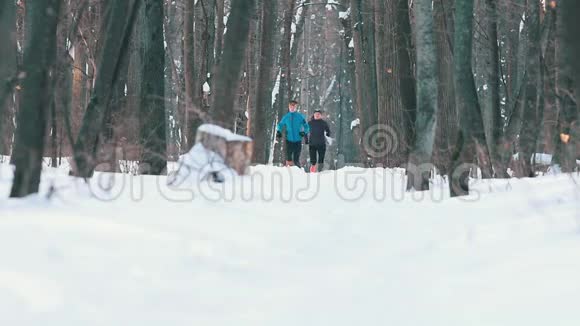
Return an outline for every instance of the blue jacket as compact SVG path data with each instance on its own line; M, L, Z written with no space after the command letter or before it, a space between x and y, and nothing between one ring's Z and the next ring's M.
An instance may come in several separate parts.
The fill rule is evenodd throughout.
M297 112L289 112L283 117L277 126L277 131L281 133L285 126L287 135L286 137L287 141L294 142L301 142L302 138L299 133L302 131L308 135L310 128L305 118L301 113Z

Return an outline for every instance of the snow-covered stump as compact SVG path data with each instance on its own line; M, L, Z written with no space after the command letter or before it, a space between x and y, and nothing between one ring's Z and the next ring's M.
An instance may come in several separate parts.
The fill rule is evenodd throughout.
M201 144L204 148L217 154L223 159L225 165L233 170L239 175L244 175L248 173L249 168L251 161L253 147L251 138L235 134L228 130L218 126L209 124L204 124L198 128L196 136L196 144Z
M186 186L206 180L211 180L219 182L224 182L232 177L248 174L251 161L253 146L252 139L248 137L237 135L228 130L218 126L209 124L204 124L198 128L196 136L196 142L189 152L183 155L179 159L179 168L168 177L168 184L174 186Z

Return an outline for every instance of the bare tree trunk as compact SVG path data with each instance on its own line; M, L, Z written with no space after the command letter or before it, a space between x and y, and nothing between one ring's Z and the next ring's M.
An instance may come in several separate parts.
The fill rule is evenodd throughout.
M56 33L60 0L34 1L28 4L26 15L27 32L25 39L25 47L23 65L24 78L22 82L23 90L21 108L18 114L18 120L14 150L14 164L16 165L10 197L22 197L38 192L42 167L42 157L44 149L44 139L48 112L46 104L51 102L53 94L51 75L54 68L56 45Z
M414 9L416 28L417 72L417 106L416 135L415 142L409 160L409 165L407 171L407 190L429 190L430 165L432 158L437 112L437 59L434 35L433 31L434 23L432 0L416 0Z
M77 138L82 124L82 119L86 105L84 99L84 94L86 93L87 81L87 77L85 73L85 67L87 64L87 56L86 51L89 51L85 47L84 43L80 40L81 36L77 35L75 39L79 39L74 47L74 54L72 87L71 110L71 117L72 133L73 137ZM70 153L72 153L72 143Z
M544 112L542 119L544 142L540 150L544 153L554 153L557 142L556 136L558 116L556 92L556 45L558 41L556 34L556 10L550 8L548 15L553 17L549 23L549 31L547 37L546 47L543 51L543 60L544 90Z
M454 53L454 80L456 95L456 103L460 119L461 129L457 138L457 147L452 159L452 166L450 182L450 191L452 196L469 195L469 170L464 164L474 163L476 157L484 176L491 176L491 169L488 150L480 107L478 100L472 68L472 44L474 0L456 1L455 22Z
M503 123L500 98L500 59L499 36L498 23L499 17L498 10L498 0L487 0L487 11L489 19L488 38L489 36L489 51L490 55L489 62L489 86L491 107L488 116L489 118L486 124L489 131L487 135L491 158L493 163L494 171L498 168L497 164L499 159L497 149L497 145L503 131Z
M166 122L165 109L165 88L164 79L165 57L163 24L164 14L163 0L145 0L144 20L142 38L143 52L141 61L143 76L141 95L142 97L140 109L140 131L142 146L142 157L140 161L140 174L159 175L166 172L167 164Z
M234 109L235 93L231 91L237 89L244 56L239 54L244 53L248 38L251 12L254 8L254 0L232 0L232 7L228 24L228 31L225 36L225 41L223 55L223 61L218 70L214 85L215 105L212 111L212 117L214 122L227 129L233 129L234 121Z
M261 48L258 44L261 40L261 15L262 9L260 5L258 10L253 11L251 16L250 25L243 70L244 72L240 82L239 95L235 105L236 108L235 113L235 133L242 134L250 136L253 128L252 117L256 108L256 98L258 94L259 72L260 68L259 64Z
M14 104L12 100L13 94L13 90L17 82L17 54L16 7L14 1L2 1L0 4L0 45L0 76L0 155L10 155L10 148L12 136L12 131L10 126L12 123L13 109Z
M258 90L255 109L252 115L253 128L251 130L251 136L254 141L253 162L264 164L268 162L267 143L271 137L267 133L269 112L272 108L272 90L273 86L272 73L274 62L274 55L275 29L277 6L275 1L263 1L262 8L261 48L260 55L258 83Z
M560 46L558 57L559 63L558 89L558 94L560 109L560 113L558 121L559 127L559 140L556 153L556 162L560 164L563 172L572 172L576 167L576 159L578 159L578 148L580 133L579 113L580 81L580 64L577 62L580 55L580 43L577 35L580 25L580 20L578 19L580 12L580 2L569 0L565 0L558 3L561 3L559 8L561 19L558 23L558 35Z
M181 3L167 1L165 4L166 17L164 26L166 37L167 48L166 59L166 81L165 85L166 103L168 145L167 152L168 159L176 161L180 154L184 152L185 147L180 136L183 122L182 118L185 107L185 99L183 85L183 40L183 4Z
M387 94L387 92L392 90L387 90L387 83L388 75L393 73L393 62L387 63L387 51L391 51L396 50L390 36L394 35L392 29L390 35L387 35L387 30L386 19L390 19L394 13L387 17L387 6L385 1L381 0L374 0L374 8L375 8L373 20L374 20L375 46L376 68L377 98L377 121L380 123L387 123L387 100L390 98L396 98L393 93ZM387 157L380 158L383 162L386 161ZM394 3L390 0L389 4Z
M436 143L434 151L433 160L436 167L441 175L447 174L451 164L451 156L454 150L453 147L454 137L457 133L459 125L455 103L455 93L453 77L453 66L454 66L451 40L453 33L450 26L451 14L450 10L451 6L448 0L435 0L434 5L436 27L434 31L437 39L438 59L438 114L436 128Z
M193 104L196 111L192 134L195 135L197 129L204 121L208 113L210 106L209 94L203 91L205 83L211 84L214 61L215 34L216 30L215 23L215 0L198 0L194 12L194 53L196 69L194 70L193 91Z
M184 0L186 4L184 14L184 68L185 90L185 95L186 105L182 123L182 131L183 139L182 141L187 149L191 148L193 146L195 139L195 131L193 130L195 113L194 105L195 87L194 36L194 4L195 0Z
M52 158L51 166L55 167L59 165L62 157L71 155L72 151L72 139L70 119L72 90L73 60L69 54L71 47L77 45L69 43L68 39L72 33L74 27L79 25L74 22L73 17L77 17L82 13L83 9L70 6L67 2L62 2L60 10L57 31L56 62L54 80L54 99L52 102L53 107L51 110L51 143L49 147ZM73 12L74 16L69 15Z
M353 32L355 55L356 97L356 106L360 121L361 132L363 136L361 152L361 163L366 164L371 164L379 157L383 155L384 147L377 142L378 131L377 124L378 114L376 72L374 41L374 28L373 21L374 15L373 7L369 0L351 0L351 9L354 21Z
M290 76L291 72L291 34L292 19L295 6L297 0L285 0L286 5L284 9L283 28L282 44L280 54L280 74L279 89L276 101L277 107L278 121L282 118L286 111L292 90L291 89L291 80ZM275 154L275 162L283 162L282 155L284 148L283 142L278 142L275 147L274 156Z
M409 4L408 0L397 0L397 4L395 16L396 24L396 47L398 55L398 62L399 70L398 75L400 86L401 101L403 114L403 127L405 131L399 135L400 143L403 153L402 162L407 162L407 156L415 137L415 122L417 113L416 92L416 81L413 66L413 58L415 51L413 47L412 36L412 32L409 14Z
M96 153L98 142L98 136L104 125L107 109L113 88L117 81L121 64L121 58L126 54L132 27L137 15L140 0L132 1L117 1L106 4L106 15L101 31L101 35L105 35L100 57L94 91L84 117L80 132L74 147L76 167L72 174L80 177L87 178L92 176L96 163Z
M344 156L345 162L339 163L343 165L348 162L360 162L361 154L361 145L360 126L353 128L352 121L357 117L356 106L356 97L357 91L355 79L355 61L354 48L348 46L354 41L352 23L352 15L347 15L339 18L344 31L343 36L343 41L344 45L341 49L341 72L344 71L344 74L340 74L338 79L339 83L339 98L341 109L341 126L342 132L339 141L344 149L347 144L353 144L350 151L344 151ZM341 0L341 3L346 7L351 0Z
M216 55L215 59L214 72L216 69L216 67L220 65L221 61L223 46L223 36L225 28L224 20L225 12L224 0L216 0L216 21L217 19L216 30L215 44L214 46Z
M527 79L525 91L525 107L522 128L520 132L519 142L521 155L519 159L522 164L524 177L534 177L533 167L530 162L532 155L535 151L536 137L541 129L539 116L540 102L540 94L543 87L541 77L541 72L540 29L540 2L536 0L531 0L527 12L526 22L528 25L528 51L526 59L526 69Z
M404 64L409 64L409 49L410 43L401 47L409 35L398 35L404 33L397 24L397 20L409 20L408 6L405 11L399 11L398 3L394 1L375 0L374 4L375 8L375 40L376 62L378 118L378 123L387 126L393 133L390 146L383 151L384 156L379 158L385 167L400 167L406 165L410 146L408 136L413 128L406 128L406 114L401 93L401 80L414 80L410 65L403 68L401 64L401 57L405 55ZM412 74L409 76L402 76L402 72Z

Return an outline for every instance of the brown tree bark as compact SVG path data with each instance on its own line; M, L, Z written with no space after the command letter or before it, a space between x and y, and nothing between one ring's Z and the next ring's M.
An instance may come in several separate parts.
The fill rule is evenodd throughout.
M395 17L396 25L396 31L395 36L399 70L398 76L400 87L400 95L403 114L403 125L404 131L397 131L400 133L399 137L400 149L402 156L402 162L407 162L409 149L415 138L415 122L417 113L416 92L416 82L414 70L414 57L415 51L412 39L412 32L409 11L409 2L406 0L397 0L397 4Z
M577 168L576 161L579 157L578 147L580 143L579 139L580 135L579 111L580 83L580 64L577 62L580 55L580 45L577 34L580 27L580 20L577 18L580 13L580 4L576 1L564 0L559 2L559 14L561 18L558 24L558 37L559 43L558 62L559 70L557 90L559 99L558 138L555 161L561 165L562 172L572 172Z
M14 109L13 92L18 80L17 71L17 41L16 19L17 13L14 1L2 1L0 4L0 44L3 44L0 48L0 155L10 155L11 140L13 135L12 120L14 113Z
M194 30L194 6L195 0L185 0L184 21L184 68L185 90L185 96L186 104L182 124L182 135L183 137L182 142L188 150L190 148L194 145L195 137L194 124L196 109L194 106L195 90L195 73Z
M407 45L401 49L402 42L398 38L404 39L406 37L398 34L405 32L399 30L400 26L397 25L397 20L405 20L404 16L409 17L409 12L399 12L397 1L389 1L375 0L375 42L377 86L378 123L387 126L393 131L390 147L383 152L379 160L385 167L399 167L406 163L410 142L408 138L409 133L405 125L405 109L403 105L401 90L401 80L407 77L400 76L403 72L412 74L410 66L403 68L400 61L402 55L406 55L408 64L408 52Z
M372 21L374 17L374 9L369 0L351 0L351 10L353 18L353 34L355 58L356 108L360 122L360 128L363 135L361 151L360 150L361 163L368 165L372 165L384 152L383 144L378 142L378 132L382 130L377 126L378 118L378 113L375 51L374 32L374 26Z
M488 28L487 32L489 48L489 68L488 77L489 83L488 87L490 96L490 107L487 115L486 124L488 144L494 169L497 170L498 166L499 155L497 149L497 145L503 131L503 123L500 98L500 59L499 36L499 31L498 27L499 15L498 0L487 0L486 5L488 20Z
M415 20L417 60L417 106L416 135L412 150L409 157L409 164L407 170L407 190L413 189L418 191L429 190L429 183L433 148L435 137L435 130L438 105L437 100L437 57L433 30L434 24L433 5L431 0L416 0L414 8Z
M270 142L270 138L267 133L269 112L272 108L272 90L273 86L272 73L274 62L275 29L277 6L275 1L262 1L262 21L261 32L259 70L256 105L252 113L251 118L253 127L249 135L254 139L253 162L264 164L268 162L268 156L266 142Z
M56 35L60 0L48 0L30 3L26 12L27 32L25 38L25 46L23 62L22 99L21 108L18 113L13 158L15 169L10 197L22 197L38 192L42 167L42 160L44 149L44 139L48 114L46 104L53 100L52 75L54 71L54 65L56 46Z
M528 27L528 53L526 59L526 69L527 79L525 89L525 105L522 128L519 134L519 140L520 154L519 161L522 165L523 169L521 177L533 177L535 174L531 162L532 156L535 152L537 137L540 131L540 109L541 99L540 95L543 88L541 75L540 22L540 2L533 0L528 4L527 17L526 19Z
M460 130L457 139L457 147L452 159L452 166L450 182L450 188L451 196L469 195L469 173L472 167L464 165L477 162L484 176L491 176L491 166L480 106L478 100L472 68L473 13L474 7L474 0L456 1L455 24L454 51L455 58L454 63L454 78L456 103L460 119Z
M211 112L213 122L227 129L232 130L234 125L235 110L234 109L235 93L231 91L237 88L244 58L240 53L244 53L247 43L250 24L250 17L251 13L254 8L254 0L232 0L232 7L228 24L228 31L225 36L224 50L223 52L222 63L218 69L214 85L215 103L214 107Z
M291 34L292 19L296 2L296 0L285 0L284 13L282 22L283 26L283 33L281 41L280 62L280 74L279 89L276 100L277 108L277 121L280 121L286 112L288 106L288 102L291 100L292 88L290 75L291 73ZM274 158L274 162L283 162L282 154L284 150L283 142L279 142L275 144Z
M165 64L164 31L163 21L164 17L164 8L162 0L144 0L144 31L141 38L142 50L141 70L143 75L141 95L142 97L140 109L140 134L142 149L139 172L142 174L159 175L166 173L167 163L166 119L165 102L165 78L164 74Z
M135 1L106 2L111 10L106 10L107 14L101 29L101 35L105 35L100 56L97 77L93 94L87 108L79 134L74 147L76 165L73 174L79 177L87 178L92 176L97 163L96 156L98 137L104 126L108 106L112 93L112 89L116 83L119 75L121 58L126 55L133 24L136 18L140 1Z
M438 61L438 111L436 131L435 147L433 157L433 162L441 175L446 175L449 171L451 163L451 157L454 150L454 145L455 138L452 137L457 134L459 126L458 116L455 104L455 92L453 76L453 70L454 64L453 60L452 45L453 32L450 27L452 16L450 11L451 5L448 0L436 0L434 3L435 21L435 31Z

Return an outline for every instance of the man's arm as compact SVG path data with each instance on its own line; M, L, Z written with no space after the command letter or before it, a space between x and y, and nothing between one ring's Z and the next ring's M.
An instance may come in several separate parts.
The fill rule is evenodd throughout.
M277 132L282 132L283 127L286 123L287 115L284 115L280 122L277 125L277 129L276 127Z
M329 125L325 120L325 128L326 134L329 138L331 134L330 130Z
M306 119L306 117L305 119L303 115L303 125L304 131L307 135L310 131L310 126Z

